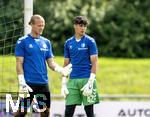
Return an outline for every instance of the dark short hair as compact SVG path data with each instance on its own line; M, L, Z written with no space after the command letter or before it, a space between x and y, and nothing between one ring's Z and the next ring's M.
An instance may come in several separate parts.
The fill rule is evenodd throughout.
M77 16L74 18L74 22L72 23L77 24L82 24L86 26L89 24L88 19L86 17L82 16Z

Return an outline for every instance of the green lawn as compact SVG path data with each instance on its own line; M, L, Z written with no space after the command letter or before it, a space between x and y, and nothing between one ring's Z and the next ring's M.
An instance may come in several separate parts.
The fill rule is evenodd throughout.
M97 78L98 90L100 94L150 94L150 59L127 59L107 58L101 58L100 56L99 60L99 64L97 74ZM17 75L15 71L15 57L13 56L1 56L0 59L0 92L2 92L17 91L18 87ZM60 94L61 80L61 75L57 73L50 70L48 70L49 74L49 83L52 94ZM63 63L63 57L57 57L59 56L55 57L55 61L59 63L61 66Z

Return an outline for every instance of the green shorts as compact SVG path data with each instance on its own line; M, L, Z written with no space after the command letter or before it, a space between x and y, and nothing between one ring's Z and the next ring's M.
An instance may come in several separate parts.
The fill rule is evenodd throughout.
M77 105L81 105L81 104L85 105L89 105L99 103L99 99L96 83L96 79L94 82L92 95L90 96L85 96L83 95L81 90L84 85L88 82L88 79L87 78L83 78L81 79L69 79L67 85L67 87L69 91L69 93L66 97L65 102L66 100L66 105L75 105L73 104Z

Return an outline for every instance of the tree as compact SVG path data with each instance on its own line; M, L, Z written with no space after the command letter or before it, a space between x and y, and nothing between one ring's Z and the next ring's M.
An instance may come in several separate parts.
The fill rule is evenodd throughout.
M103 54L107 56L124 57L150 57L149 53L150 51L149 46L150 48L150 34L149 36L150 31L149 26L150 28L150 19L148 15L150 14L150 10L149 5L150 5L150 1L142 0L144 1L138 0L127 0L125 1L119 1L111 11L107 11L104 19L102 22L102 36L103 40L101 40L103 52Z

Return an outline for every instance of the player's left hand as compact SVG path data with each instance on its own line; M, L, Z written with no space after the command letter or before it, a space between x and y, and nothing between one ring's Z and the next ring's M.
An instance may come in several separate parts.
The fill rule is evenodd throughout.
M83 87L81 90L82 92L83 90L83 94L84 96L88 96L92 95L93 87L94 82L95 78L95 74L91 73L90 77L88 81Z
M62 77L62 82L61 93L64 97L65 99L66 97L69 93L68 89L67 88L67 78L66 77Z

